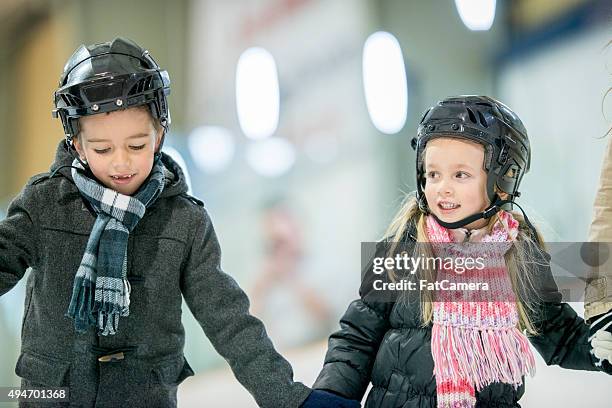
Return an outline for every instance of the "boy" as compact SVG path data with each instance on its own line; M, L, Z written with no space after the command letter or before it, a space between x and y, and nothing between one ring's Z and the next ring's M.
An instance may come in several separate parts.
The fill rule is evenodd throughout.
M247 388L261 407L299 407L336 406L344 406L342 398L312 390L294 381L291 366L275 350L261 322L248 313L249 300L233 279L220 270L220 250L212 224L202 202L189 195L181 168L161 150L170 119L166 98L170 91L168 74L160 69L148 52L129 40L117 38L111 42L79 47L67 62L55 98L54 116L61 119L67 139L59 144L51 172L34 176L10 205L7 218L0 223L0 296L12 288L30 266L32 270L28 280L22 331L22 348L15 371L22 379L22 389L60 387L69 387L70 407L175 407L177 386L193 372L183 355L184 331L181 322L181 295L218 352L227 360L238 380Z

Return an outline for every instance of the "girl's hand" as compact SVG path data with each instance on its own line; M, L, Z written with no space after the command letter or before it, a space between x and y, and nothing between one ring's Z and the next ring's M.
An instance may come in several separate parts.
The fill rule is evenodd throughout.
M300 408L360 408L360 403L359 401L347 399L326 391L315 389L303 403Z

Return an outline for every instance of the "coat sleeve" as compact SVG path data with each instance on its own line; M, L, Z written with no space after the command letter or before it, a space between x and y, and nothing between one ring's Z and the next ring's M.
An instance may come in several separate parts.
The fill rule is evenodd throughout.
M38 243L39 237L39 228L34 216L35 200L32 186L28 184L9 205L6 218L0 222L0 297L13 288L24 275L27 268L36 264L40 252Z
M539 275L536 280L539 293L540 301L536 311L531 315L532 321L540 334L533 336L528 336L532 344L543 358L547 365L556 365L568 369L592 371L603 371L612 375L612 371L605 367L597 367L595 364L597 360L591 353L592 348L588 340L589 334L589 327L570 305L561 301L562 297L554 280L549 263L551 257L545 253L546 259L540 261Z
M389 314L392 307L392 301L385 301L372 291L372 275L367 273L371 265L371 261L364 272L360 292L360 298L352 302L340 320L340 329L329 336L328 349L326 354L323 367L314 384L313 388L326 390L350 399L361 400L370 381L372 368L380 344L389 327ZM382 256L387 245L380 243L377 247L375 256Z
M260 407L298 407L312 391L301 383L293 381L292 367L275 349L265 330L263 323L249 313L249 300L233 278L222 271L220 264L221 251L210 218L204 209L198 222L189 256L183 268L181 278L181 290L188 306L216 350L229 364L236 378L252 395Z
M598 186L593 206L593 213L589 231L589 242L607 246L608 252L612 246L612 138L609 138L603 159ZM591 320L598 316L606 313L612 309L612 260L608 256L606 262L593 270L594 277L588 281L585 291L585 319Z

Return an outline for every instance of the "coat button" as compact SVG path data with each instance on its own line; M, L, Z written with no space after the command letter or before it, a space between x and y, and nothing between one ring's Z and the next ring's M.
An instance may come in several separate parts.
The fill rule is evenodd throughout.
M124 359L124 353L122 352L118 352L120 353L116 353L102 356L98 358L98 361L103 362L110 362L119 361Z

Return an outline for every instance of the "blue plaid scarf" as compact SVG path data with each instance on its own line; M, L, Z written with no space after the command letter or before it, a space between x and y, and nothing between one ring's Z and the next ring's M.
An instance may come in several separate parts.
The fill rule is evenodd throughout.
M129 316L129 303L130 287L127 277L127 250L129 234L143 217L147 208L158 198L164 187L164 165L158 160L154 166L148 179L133 196L124 195L104 186L83 174L83 166L75 159L72 164L72 177L80 193L91 205L97 214L97 217L88 240L83 257L75 277L71 301L66 316L74 319L76 331L82 333L87 331L89 327L97 325L99 335L113 335L117 332L119 316Z

